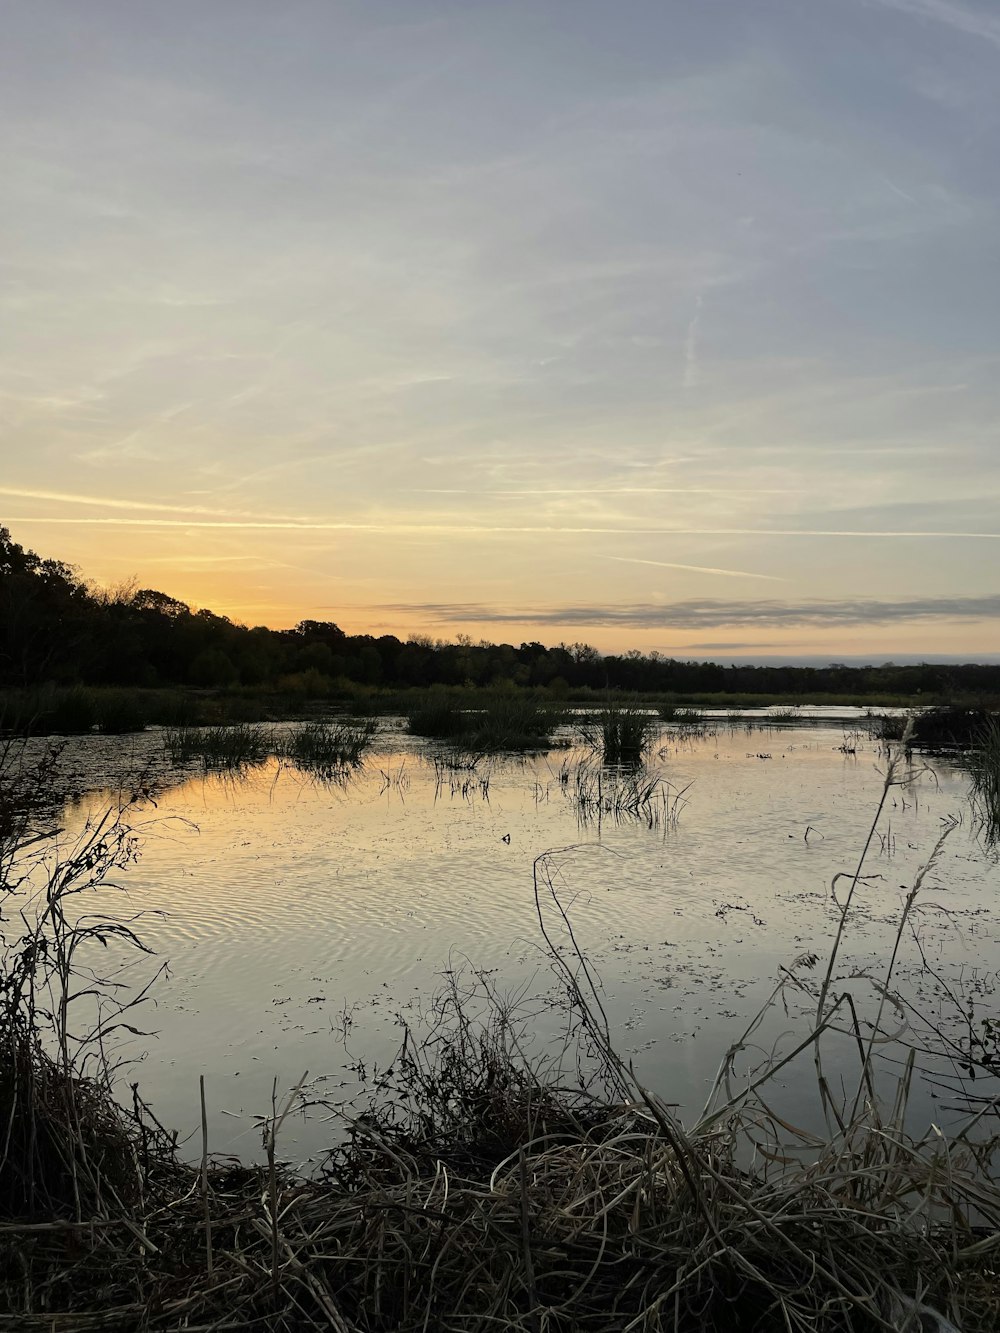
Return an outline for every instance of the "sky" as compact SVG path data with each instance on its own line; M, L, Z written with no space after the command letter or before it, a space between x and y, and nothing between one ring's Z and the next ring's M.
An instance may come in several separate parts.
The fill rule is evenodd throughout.
M536 0L3 0L0 57L0 519L24 545L71 562L99 585L138 582L253 625L332 619L349 631L591 644L687 657L984 658L1000 652L1000 3L988 0Z

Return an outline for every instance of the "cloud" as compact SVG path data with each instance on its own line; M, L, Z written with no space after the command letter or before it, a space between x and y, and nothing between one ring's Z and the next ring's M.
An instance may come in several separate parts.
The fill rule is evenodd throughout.
M685 651L691 650L711 652L718 652L748 649L760 653L762 646L759 642L736 641L730 642L724 641L722 642L700 642L684 644ZM798 646L793 642L782 642L769 639L766 645L767 650Z
M945 539L999 540L1000 532L943 530L900 530L733 528L690 528L527 525L502 525L423 523L384 521L371 522L251 519L236 521L109 517L77 517L22 515L15 521L26 524L136 527L145 528L199 528L229 530L334 531L461 536L485 536L506 534L652 536L711 536L792 537L812 538Z
M657 486L609 487L572 487L490 488L434 488L420 487L406 488L410 493L488 496L492 498L556 495L606 495L627 494L644 495L648 494L697 495L764 494L800 495L804 488L740 486L726 487L661 487ZM651 465L636 462L628 465L635 467L643 467Z
M819 627L890 624L931 620L982 620L1000 617L1000 594L975 597L941 597L886 601L871 599L820 600L801 602L766 600L736 602L713 599L689 600L666 604L642 603L611 606L573 606L506 611L474 603L395 605L384 610L418 612L442 623L540 624L554 626L608 627L685 630L733 625L764 629L792 625Z
M220 509L205 506L134 500L117 497L108 497L35 489L0 486L0 495L12 498L51 501L56 503L130 510L194 515L233 519L237 518L270 519L282 521L297 521L286 515L257 515L244 510ZM66 522L98 522L103 520L88 519L76 520L67 518ZM57 519L34 519L30 521L62 521ZM134 520L139 523L151 520ZM107 523L116 521L108 518Z
M1000 19L992 15L974 10L953 0L875 0L882 7L920 19L930 20L949 27L964 34L982 39L1000 48Z

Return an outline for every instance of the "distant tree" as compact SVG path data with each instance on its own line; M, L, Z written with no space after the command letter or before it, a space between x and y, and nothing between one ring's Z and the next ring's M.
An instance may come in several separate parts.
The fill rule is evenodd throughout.
M141 589L131 594L130 605L133 610L141 612L150 612L174 619L180 616L191 614L190 607L183 602L164 593L151 589Z

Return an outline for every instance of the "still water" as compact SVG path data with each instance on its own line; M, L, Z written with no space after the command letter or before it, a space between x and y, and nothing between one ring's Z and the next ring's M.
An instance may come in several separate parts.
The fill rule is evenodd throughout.
M334 1104L354 1090L352 1063L386 1062L400 1039L399 1014L415 1023L445 969L490 968L495 984L545 995L554 985L536 908L536 862L542 855L580 945L597 970L616 1045L648 1083L685 1112L699 1111L722 1057L797 957L828 954L840 915L830 885L838 873L854 871L880 798L887 754L878 742L839 724L769 727L728 726L687 735L663 731L650 765L666 784L657 817L582 817L576 797L579 749L479 764L472 773L442 766L443 749L407 736L398 722L387 721L363 767L344 785L323 783L275 760L237 776L164 770L161 738L154 731L127 743L93 736L72 744L89 791L64 812L68 830L105 800L109 777L150 766L163 770L163 790L139 817L142 857L121 876L142 938L157 954L130 969L132 984L167 963L139 1020L154 1036L125 1038L126 1081L136 1081L163 1123L193 1137L200 1122L199 1075L205 1075L211 1150L251 1156L260 1147L256 1116L308 1071L313 1092ZM981 845L969 816L967 775L952 761L915 760L912 784L892 789L867 861L836 974L865 1000L885 969L905 896L948 821L959 820L924 882L894 975L899 988L917 1004L948 1014L927 964L962 998L990 995L998 972L997 862ZM794 988L752 1038L744 1066L801 1029ZM319 1112L289 1121L282 1148L301 1162L329 1143L331 1130ZM808 1119L814 1091L792 1065L784 1075L786 1105ZM565 945L551 898L542 895L546 922ZM929 1084L923 1092L930 1114L939 1095Z

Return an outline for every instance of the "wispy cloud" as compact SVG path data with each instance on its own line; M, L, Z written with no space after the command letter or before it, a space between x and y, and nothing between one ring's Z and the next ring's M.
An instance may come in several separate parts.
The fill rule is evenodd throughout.
M881 6L916 18L934 21L970 36L982 39L1000 48L1000 19L993 15L950 0L874 0Z
M203 506L100 496L35 489L0 486L0 494L12 498L49 501L57 503L134 511L170 513L233 519L241 518L268 519L291 522L298 521L287 515L258 515L245 510L223 509ZM102 520L90 519L66 519L65 521L93 522ZM41 520L37 519L30 521L61 521L57 519ZM137 520L137 522L149 522L149 520Z
M746 571L738 571L724 568L710 567L674 562L662 561L631 557L611 556L607 558L620 563L637 564L731 577L788 582L784 577Z
M801 495L803 488L737 486L731 487L667 487L655 486L609 487L567 487L496 488L492 487L472 488L421 487L408 489L409 493L432 494L478 495L492 497L515 497L556 495L565 496L579 495L656 494L700 495L761 494Z
M887 624L916 621L991 620L1000 617L1000 594L978 597L943 597L892 601L871 599L819 600L804 602L769 600L735 602L711 599L681 601L669 604L637 603L629 605L601 606L587 605L507 611L473 603L425 603L414 606L400 605L381 609L422 613L438 622L452 624L532 624L586 627L625 627L635 629L694 629L733 625L765 629L793 625L820 627Z
M351 522L252 519L227 522L197 518L191 520L154 518L37 516L18 516L17 522L27 524L142 527L151 528L200 528L230 530L341 531L412 534L417 533L462 536L517 534L646 536L748 536L753 537L996 540L1000 538L1000 532L986 531L738 528L625 527L534 525L493 525L397 522L393 521Z

